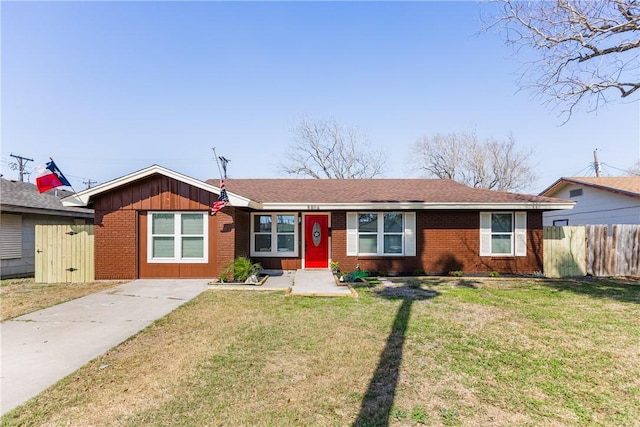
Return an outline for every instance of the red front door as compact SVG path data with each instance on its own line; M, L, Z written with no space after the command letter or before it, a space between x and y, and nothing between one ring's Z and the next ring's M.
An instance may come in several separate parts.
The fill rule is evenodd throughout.
M328 249L328 215L307 215L305 218L305 268L328 268L328 260L329 256Z

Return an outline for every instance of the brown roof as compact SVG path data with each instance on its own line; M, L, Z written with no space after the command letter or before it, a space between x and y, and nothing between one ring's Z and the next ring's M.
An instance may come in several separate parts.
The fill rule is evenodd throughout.
M568 201L555 198L472 188L451 180L439 179L349 179L345 180L329 179L227 179L225 183L227 191L260 203L375 203L499 203L565 203ZM206 181L209 185L218 186L219 180L210 179Z
M552 195L563 186L567 184L574 184L583 185L604 190L633 196L640 197L640 176L626 176L624 177L563 177L542 192L541 195Z

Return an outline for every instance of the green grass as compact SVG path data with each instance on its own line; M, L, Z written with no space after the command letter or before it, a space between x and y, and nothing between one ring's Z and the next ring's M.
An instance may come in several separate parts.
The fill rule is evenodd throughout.
M629 281L563 281L455 278L392 279L398 287L385 290L380 282L370 281L358 287L359 298L285 298L281 292L209 291L165 317L125 343L93 361L31 401L2 418L2 425L154 425L360 426L413 425L503 425L634 426L640 418L640 284Z

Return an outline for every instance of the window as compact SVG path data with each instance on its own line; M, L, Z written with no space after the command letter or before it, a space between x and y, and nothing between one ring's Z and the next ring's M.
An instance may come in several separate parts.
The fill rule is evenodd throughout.
M526 255L526 212L496 212L486 213L484 212L480 214L480 256L522 256Z
M411 212L404 213L394 212L362 212L358 213L347 213L347 255L405 256L415 256L415 213Z
M2 237L0 240L0 259L17 259L22 257L22 215L4 214L0 215L0 234Z
M208 261L208 217L206 213L196 212L151 212L148 216L148 262L155 263L203 263Z
M581 188L577 189L570 190L569 195L571 197L575 197L582 196L583 192L583 189Z
M276 213L272 214L252 214L252 221L251 230L252 234L251 247L251 256L297 256L298 249L297 238L298 223L296 214L282 213Z
M558 220L553 220L553 226L568 226L569 224L569 220L567 219L560 219Z

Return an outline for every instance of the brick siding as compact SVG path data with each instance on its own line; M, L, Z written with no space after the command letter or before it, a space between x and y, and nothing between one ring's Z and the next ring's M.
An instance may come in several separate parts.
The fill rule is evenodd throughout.
M119 210L115 211L96 211L94 223L95 259L95 280L125 280L137 278L137 219L135 210Z
M451 271L459 270L469 274L496 271L502 274L517 273L531 273L542 270L542 213L536 211L527 213L527 257L480 257L479 252L480 241L479 222L479 211L429 211L416 213L417 256L411 257L346 256L346 213L335 211L332 215L332 241L331 254L333 260L338 261L343 271L352 271L359 267L365 270L401 274L412 274L419 270L429 274L446 274Z

